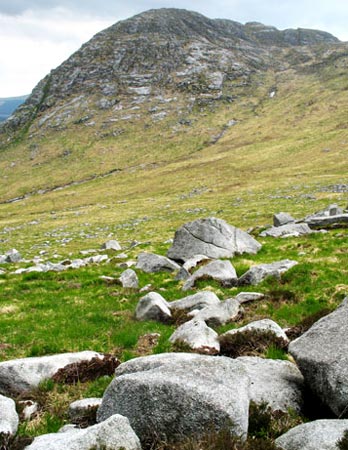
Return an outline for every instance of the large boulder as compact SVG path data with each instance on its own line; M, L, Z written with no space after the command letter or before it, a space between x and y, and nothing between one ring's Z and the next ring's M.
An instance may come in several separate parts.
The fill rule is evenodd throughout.
M10 436L12 436L16 434L19 422L19 418L16 409L15 401L4 396L0 395L0 448L5 448L7 447L2 447L6 442Z
M216 281L228 287L232 286L237 283L238 278L235 270L233 266L230 261L226 260L215 260L200 268L191 276L187 279L183 286L183 290L185 291L193 288L198 280L205 279L203 280L210 279Z
M169 308L169 305L165 299L159 294L155 292L151 292L140 299L136 308L135 315L136 319L142 321L153 320L157 321L164 322L171 318L171 312Z
M113 415L102 423L83 429L76 428L69 426L64 428L61 432L42 435L36 438L31 445L25 448L28 450L83 450L102 449L123 450L141 450L141 445L138 438L130 426L128 419L119 415Z
M0 363L0 393L7 395L17 395L36 387L44 380L51 378L61 369L71 364L76 364L78 369L78 364L91 360L94 358L104 359L104 355L91 351L85 351L74 353L67 353L48 356L25 358L7 361Z
M273 411L278 411L288 412L289 409L300 412L303 405L303 386L304 382L303 377L296 365L288 361L267 359L249 356L236 358L243 364L251 380L250 389L250 399L257 404L261 404L266 402Z
M328 216L316 216L306 217L305 222L312 228L331 228L348 227L348 212L343 214Z
M208 306L216 305L220 304L220 300L214 292L208 291L200 291L195 294L188 296L178 300L172 301L169 304L171 310L177 309L182 310L186 310L189 312L193 310L200 310Z
M198 311L192 311L189 315L200 321L204 321L210 326L220 326L237 319L241 312L241 306L239 301L235 298L231 298L217 304L215 305L210 305Z
M257 265L252 267L238 279L238 285L255 285L261 282L268 277L272 276L280 280L281 275L299 263L297 261L289 260L283 260L268 264L263 264Z
M220 350L220 346L217 333L212 329L208 327L204 321L196 319L193 319L181 325L171 336L169 340L172 344L183 344L200 353L218 354Z
M213 218L200 219L187 223L176 231L172 247L168 251L167 256L172 259L181 261L185 261L196 255L204 255L210 258L230 258L237 254L250 253L254 254L260 250L261 246L254 238L247 233L235 227L228 224L224 220Z
M309 330L297 339L290 343L289 347L289 351L296 361L310 389L339 417L342 415L347 415L348 395L348 342L347 338L348 328L348 296L340 307L330 314L317 321Z
M151 253L143 252L138 255L137 263L136 268L148 273L167 272L171 272L179 270L180 266L176 263L168 258L163 256Z
M167 439L182 439L186 436L202 435L211 427L218 429L229 427L232 433L245 437L247 432L248 424L249 392L249 378L242 363L229 358L183 353L169 353L134 359L119 366L120 370L116 370L114 379L105 392L97 417L98 421L106 420L110 415L117 413L128 417L131 425L141 440L154 435Z
M319 420L299 425L289 431L276 439L275 443L280 449L287 450L338 450L337 443L343 437L344 433L348 428L348 420L343 420L333 419L331 420Z

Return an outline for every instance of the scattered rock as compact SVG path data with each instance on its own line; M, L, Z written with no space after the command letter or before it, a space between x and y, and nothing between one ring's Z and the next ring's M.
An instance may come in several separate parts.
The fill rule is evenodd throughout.
M280 279L281 275L299 263L292 260L282 260L269 264L263 264L252 267L238 279L238 285L255 285L259 283L268 277L272 276Z
M290 409L299 413L303 405L303 386L304 382L303 377L296 365L288 361L276 360L245 356L236 359L243 364L251 380L250 389L250 399L257 404L267 403L270 408L274 411L279 411L288 412Z
M91 351L83 351L85 352L58 354L59 355L26 358L13 360L0 363L0 392L9 395L16 395L27 391L39 385L44 380L52 377L61 369L70 364L80 363L83 361L89 361L95 358L103 359L104 355Z
M195 255L195 256L186 261L180 269L176 276L176 280L185 280L189 278L191 274L192 269L194 269L198 265L203 262L209 261L211 259L204 255Z
M189 315L200 321L204 321L210 326L220 326L237 319L241 313L241 309L240 302L234 298L231 298L217 304L215 305L210 305L198 311L192 311Z
M289 430L288 432L277 438L275 442L277 446L284 450L338 450L337 441L341 439L348 428L348 420L333 420L319 420L299 425Z
M0 395L0 448L8 448L3 446L10 437L16 434L19 422L19 418L16 409L15 401L2 395Z
M218 354L220 350L220 346L217 333L206 325L204 321L195 318L180 326L171 336L169 340L172 344L184 344L190 347L191 349L196 350L200 353L214 354Z
M220 304L220 300L214 292L208 291L200 291L195 294L185 297L181 299L170 302L169 305L171 310L175 309L179 309L186 310L189 312L195 310L200 310L208 306Z
M61 432L43 435L36 438L31 445L25 448L29 450L91 450L92 448L120 450L141 450L141 445L138 438L130 426L127 418L117 414L110 417L101 423L84 429L70 427L66 427Z
M278 213L273 215L273 223L274 227L278 227L284 225L295 222L295 220L290 214L282 212Z
M78 400L70 404L68 414L71 423L78 425L82 427L95 424L97 411L101 403L102 399L100 398L88 398L86 399Z
M136 319L141 321L152 320L163 322L167 321L171 318L171 314L168 302L159 294L155 292L151 292L140 299L137 306L135 314Z
M101 249L110 250L118 251L123 249L122 248L121 245L115 240L109 240L101 245Z
M143 442L155 431L159 438L182 439L188 436L204 434L209 427L223 428L227 425L231 428L231 432L239 436L246 436L248 424L249 392L249 380L243 364L229 358L182 353L169 353L134 359L123 364L116 370L114 379L105 392L101 406L98 411L97 418L99 422L116 413L120 413L128 417L133 428Z
M256 253L260 250L261 246L256 240L247 233L235 227L228 224L223 220L215 218L208 218L206 219L200 219L187 223L176 231L172 247L168 251L167 256L172 259L182 261L186 261L196 255L204 255L210 258L230 258L237 254L248 253Z
M139 285L139 281L137 275L134 270L130 269L127 269L127 270L123 272L119 278L120 283L121 283L123 288L136 289L138 289Z
M274 237L296 237L313 233L313 230L311 230L307 223L287 223L287 224L275 226L264 231L259 234L263 237L269 236Z
M176 263L168 258L163 256L150 253L143 252L138 255L137 263L136 268L141 270L147 273L153 273L165 271L166 272L171 272L179 270L180 266Z
M347 339L348 309L348 296L343 303L333 312L322 318L318 321L305 333L289 345L289 351L296 361L309 387L321 400L325 404L333 411L336 416L341 417L347 415L348 395L348 343Z
M107 276L99 276L99 279L103 281L107 284L110 285L114 284L118 284L119 282L119 280L113 277Z
M265 296L264 294L255 292L239 292L235 298L235 299L239 301L240 304L253 301L262 300Z
M331 216L317 216L319 217L314 216L306 218L305 221L309 226L316 229L319 228L334 228L347 227L348 225L348 213L343 214Z
M19 262L22 258L21 254L15 249L10 249L12 250L7 251L5 255L5 262L10 263L15 263Z
M195 272L190 278L188 278L183 287L183 291L193 288L198 280L205 279L211 279L219 282L225 286L233 286L237 281L237 275L235 270L230 261L226 260L215 260L202 267Z

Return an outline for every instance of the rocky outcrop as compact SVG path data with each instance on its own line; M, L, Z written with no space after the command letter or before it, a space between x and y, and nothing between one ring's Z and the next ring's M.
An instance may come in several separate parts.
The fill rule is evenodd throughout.
M61 432L43 435L36 438L31 445L25 448L29 450L90 450L94 448L120 450L141 450L141 445L138 438L130 426L127 418L117 414L110 417L102 423L83 429L66 426Z
M247 233L235 227L228 224L223 220L215 218L206 218L187 223L176 231L172 247L168 251L167 256L172 259L181 261L185 261L199 254L215 259L220 258L230 258L237 254L250 253L256 253L260 250L261 246L254 238Z
M348 298L346 298L339 308L330 314L324 317L317 322L305 333L300 337L292 342L289 347L289 351L296 361L303 375L308 386L321 400L325 404L330 408L337 417L345 416L347 414L348 396L348 343L346 337L347 333L348 315Z
M337 443L343 437L344 433L348 428L348 420L319 420L303 424L292 429L275 440L276 444L280 449L285 450L338 450Z
M105 392L101 406L98 412L98 421L106 420L111 414L121 414L128 417L131 425L141 440L145 440L155 429L157 436L170 439L204 434L209 427L223 428L228 425L232 433L245 437L248 425L249 391L249 379L242 364L229 358L179 353L170 353L135 359L121 365L115 373L116 376Z
M72 364L76 364L76 370L79 364L94 358L104 359L104 355L91 351L83 351L85 352L59 354L57 355L26 358L13 360L0 363L0 393L7 395L17 395L36 387L44 380L51 378L61 369Z
M313 232L307 223L287 223L287 224L275 226L264 231L259 235L263 237L269 236L274 237L296 237L313 233Z

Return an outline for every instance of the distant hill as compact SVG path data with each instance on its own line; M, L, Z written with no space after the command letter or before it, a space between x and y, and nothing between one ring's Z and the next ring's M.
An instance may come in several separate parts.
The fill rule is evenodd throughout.
M25 101L28 96L19 96L21 97L0 98L0 122L5 120L11 115L13 111Z

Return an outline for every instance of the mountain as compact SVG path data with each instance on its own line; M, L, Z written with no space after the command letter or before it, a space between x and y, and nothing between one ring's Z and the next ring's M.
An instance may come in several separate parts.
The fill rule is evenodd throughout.
M28 96L22 96L18 97L0 98L0 122L5 120L26 100Z
M111 188L121 193L119 183L123 176L132 175L132 183L123 191L126 198L147 192L156 196L168 188L179 195L203 185L207 192L216 189L222 196L231 182L244 188L256 181L264 187L267 179L286 185L302 178L315 182L330 174L342 174L347 166L344 149L346 109L348 105L346 75L348 46L326 32L304 29L280 31L273 27L254 22L243 24L233 21L220 19L212 20L194 12L175 9L151 10L116 24L96 35L37 85L30 96L0 128L0 168L6 181L0 185L0 201L5 202L82 184L90 187L89 199L93 203L97 185L107 193ZM253 178L253 173L261 173L262 177ZM219 181L217 185L213 175L218 175ZM195 175L188 177L188 169Z

